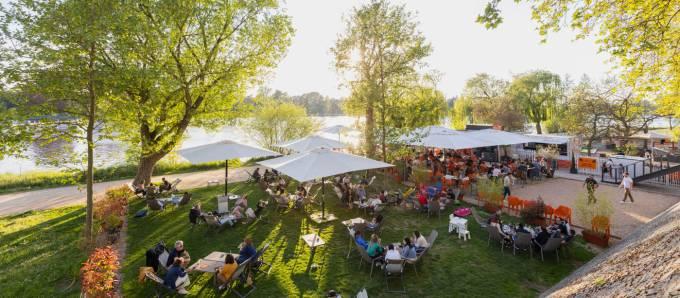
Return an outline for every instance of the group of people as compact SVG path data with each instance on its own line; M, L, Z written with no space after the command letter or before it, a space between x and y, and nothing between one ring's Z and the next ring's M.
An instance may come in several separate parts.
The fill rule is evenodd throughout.
M561 218L558 218L555 223L549 225L532 227L520 223L515 225L513 224L504 224L501 218L501 211L499 210L486 221L491 227L495 227L508 245L512 244L512 241L516 240L518 234L523 233L528 233L535 244L543 246L547 243L549 238L561 238L563 243L567 243L575 236L575 232L567 221Z
M378 264L385 264L387 260L415 259L418 253L422 252L430 246L427 240L420 232L416 231L409 237L405 237L400 244L391 243L386 246L383 245L381 240L375 233L371 235L368 241L366 241L361 230L356 230L354 233L354 239L355 243L366 251L369 257Z
M183 240L177 240L172 250L168 252L169 254L166 264L165 264L168 269L163 279L164 285L169 288L175 290L180 294L187 294L186 287L190 284L188 274L192 271L189 266L191 258L188 252L185 248ZM217 272L217 280L223 285L227 284L238 267L238 265L242 263L256 255L257 251L250 237L246 237L243 242L239 245L239 253L236 257L232 254L226 254L224 264Z
M274 169L270 170L266 168L263 174L260 173L260 168L256 168L252 174L251 173L251 178L256 182L264 181L265 183L269 183L278 182L281 177L282 180L282 178L278 171Z
M173 190L173 186L164 176L158 185L151 183L144 183L144 181L138 184L133 186L135 194L140 194L145 197L149 196L153 196L165 192Z

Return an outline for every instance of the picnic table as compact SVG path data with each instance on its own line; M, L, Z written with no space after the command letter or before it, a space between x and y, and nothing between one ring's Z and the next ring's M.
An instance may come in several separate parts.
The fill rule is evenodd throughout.
M348 227L352 227L356 224L361 224L366 223L366 219L365 221L363 218L357 217L359 218L355 218L343 221L342 224Z
M217 269L222 267L225 263L226 252L213 251L207 256L198 260L197 262L191 265L188 269L190 271L195 271L207 273L215 273ZM237 254L232 254L236 260L240 256Z
M182 195L177 194L173 194L169 197L160 198L156 199L164 205L162 206L168 206L169 204L173 204L174 206L178 206L182 198Z

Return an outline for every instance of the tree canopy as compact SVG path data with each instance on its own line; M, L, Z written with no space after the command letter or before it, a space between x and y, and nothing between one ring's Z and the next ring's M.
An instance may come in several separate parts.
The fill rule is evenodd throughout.
M266 96L258 96L255 100L255 105L252 118L244 121L244 127L253 133L254 137L261 146L273 149L275 144L295 139L309 135L319 127L318 123L308 116L304 107L292 103L286 102L278 101Z
M547 71L535 71L523 74L514 78L509 88L509 95L513 101L521 106L528 120L536 124L536 133L543 134L542 122L548 120L551 115L556 113L557 104L564 94L564 87L560 78L557 74L551 73Z

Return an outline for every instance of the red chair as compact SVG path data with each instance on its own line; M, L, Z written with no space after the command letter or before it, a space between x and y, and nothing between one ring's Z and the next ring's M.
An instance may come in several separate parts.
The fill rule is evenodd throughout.
M567 220L571 225L572 221L572 217L571 219L572 212L571 208L568 207L563 205L559 205L555 210L554 213L554 217L557 218L561 218Z
M544 216L548 221L548 223L552 223L554 219L554 215L555 209L551 206L546 204L544 208Z
M512 210L519 212L519 211L521 208L521 199L515 196L508 196L508 207L511 211Z

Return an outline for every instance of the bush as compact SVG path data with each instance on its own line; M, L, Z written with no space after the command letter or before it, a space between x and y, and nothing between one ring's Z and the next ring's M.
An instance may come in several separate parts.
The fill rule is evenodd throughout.
M430 173L427 169L420 167L414 167L412 173L411 178L416 185L418 188L421 184L425 184L429 181L430 177Z
M477 180L477 191L478 199L485 202L498 206L503 206L503 198L504 200L503 191L503 182L499 179L495 180L486 178L481 178Z
M579 221L585 224L587 223L591 223L592 219L597 216L601 216L606 217L611 220L611 216L614 211L614 209L609 198L605 197L602 192L596 192L595 195L597 202L595 203L588 204L588 196L587 191L582 191L577 197L574 203L574 211L575 215Z
M104 229L110 232L118 229L121 227L127 212L128 202L128 198L133 196L132 191L126 186L122 186L120 187L107 189L104 197L95 201L94 206L94 218L100 225Z
M540 225L544 222L544 217L545 205L542 199L539 197L534 204L531 204L520 211L520 216L523 223L534 225Z
M119 268L119 264L118 257L114 249L110 246L95 249L83 265L81 269L81 290L85 297L114 297L115 293L116 273Z

